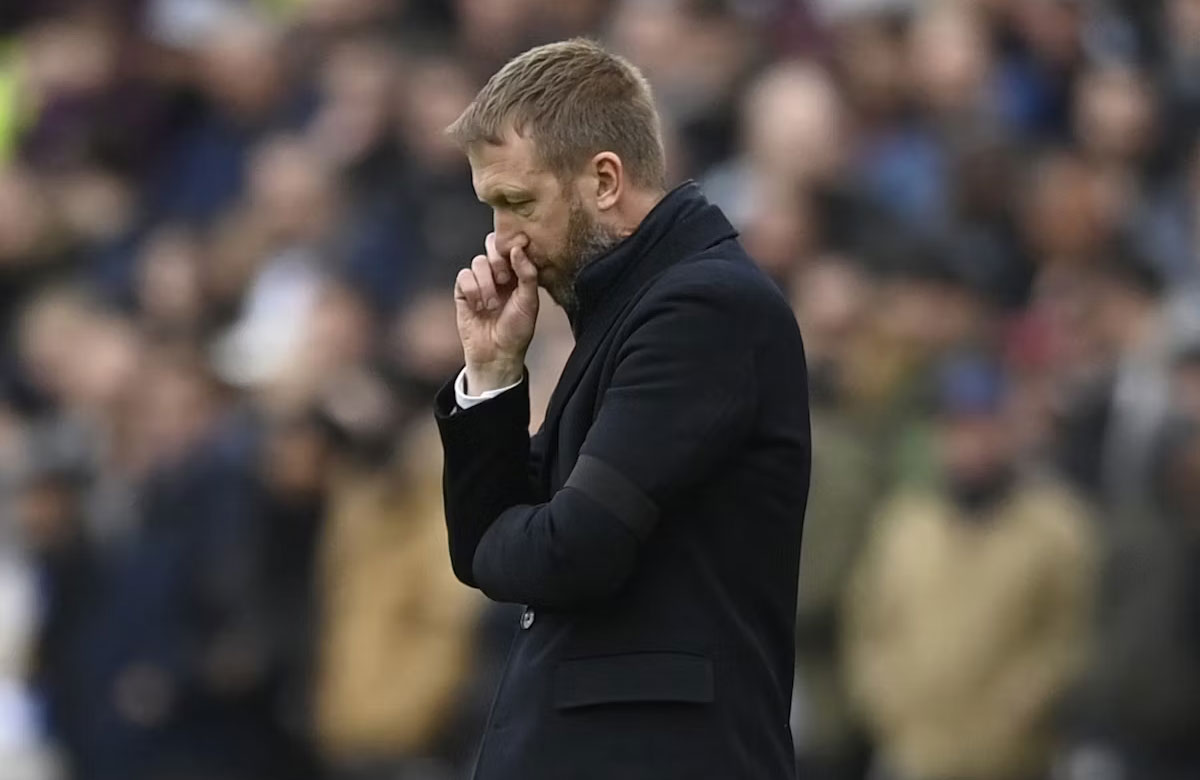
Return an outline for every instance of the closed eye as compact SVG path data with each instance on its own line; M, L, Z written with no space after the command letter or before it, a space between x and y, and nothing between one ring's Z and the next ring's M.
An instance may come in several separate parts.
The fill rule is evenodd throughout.
M529 215L533 210L536 198L528 197L523 193L514 195L496 194L489 196L480 196L479 200L490 205L496 210L509 210L525 216Z

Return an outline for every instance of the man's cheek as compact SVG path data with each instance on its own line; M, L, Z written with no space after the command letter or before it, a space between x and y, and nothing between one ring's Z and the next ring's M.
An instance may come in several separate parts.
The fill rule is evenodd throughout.
M539 269L539 274L544 272L547 269L553 267L546 254L541 251L539 247L532 246L526 250L527 255L531 261Z

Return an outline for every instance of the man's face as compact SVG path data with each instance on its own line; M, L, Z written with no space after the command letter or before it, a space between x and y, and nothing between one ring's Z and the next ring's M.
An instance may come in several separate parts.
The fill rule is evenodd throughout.
M75 526L79 500L78 496L72 488L53 477L35 479L18 494L16 516L32 547L39 552L47 552L63 546L72 540L77 530Z
M579 270L620 242L620 236L600 223L593 205L589 206L583 194L590 178L586 172L564 180L544 168L537 157L533 142L510 131L502 144L479 144L468 151L474 187L479 199L493 208L497 250L507 258L514 247L522 247L539 271L539 283L560 306L569 310L575 306L574 285Z
M967 485L986 482L1005 469L1009 461L1009 446L1007 430L1002 417L997 414L981 414L949 415L940 425L940 443L942 463L951 482Z

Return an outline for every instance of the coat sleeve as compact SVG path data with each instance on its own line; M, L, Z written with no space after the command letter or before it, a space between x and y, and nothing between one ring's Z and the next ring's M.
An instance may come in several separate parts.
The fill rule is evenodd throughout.
M738 313L739 300L714 282L677 287L648 306L620 348L611 380L573 469L563 488L543 503L522 502L510 491L486 505L497 514L478 518L482 532L471 563L472 581L492 599L558 608L599 601L617 592L632 573L640 546L653 534L662 505L714 475L723 457L740 446L748 435L755 413L754 344L747 327L754 319Z
M503 511L511 506L546 500L537 480L541 436L529 437L529 384L527 375L520 385L466 410L457 408L452 381L442 388L436 399L436 416L442 441L444 459L443 492L452 570L460 581L472 587L479 587L472 570L475 552L481 538L493 520Z

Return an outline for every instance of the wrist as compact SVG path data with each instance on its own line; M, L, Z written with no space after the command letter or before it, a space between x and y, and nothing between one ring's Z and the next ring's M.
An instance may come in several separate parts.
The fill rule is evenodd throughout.
M514 361L494 361L490 363L473 365L468 363L466 367L466 393L472 396L478 396L490 391L508 387L517 384L524 378L524 364L522 358Z

